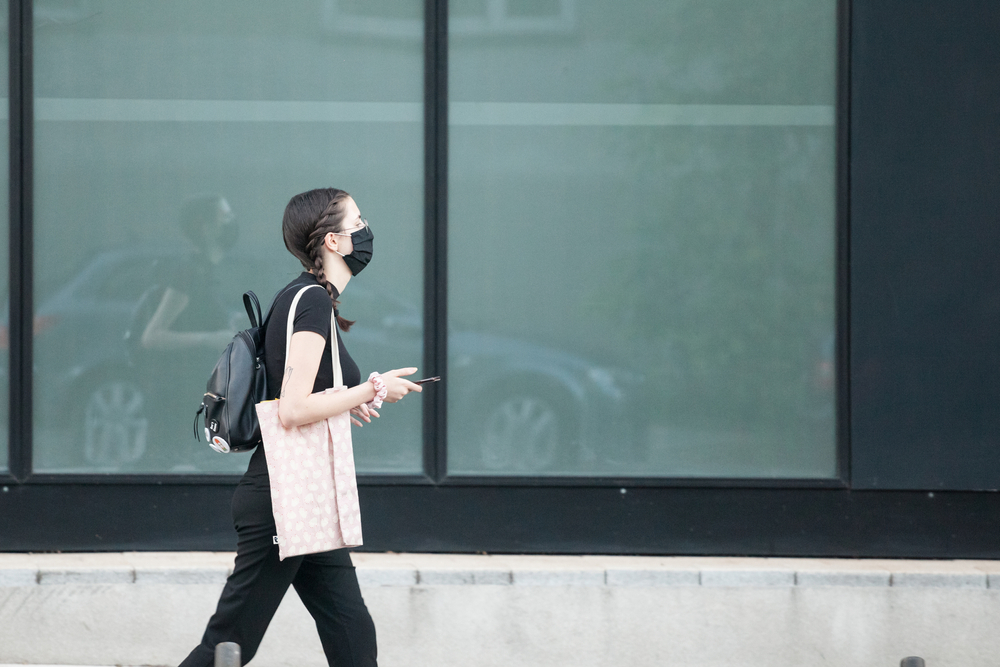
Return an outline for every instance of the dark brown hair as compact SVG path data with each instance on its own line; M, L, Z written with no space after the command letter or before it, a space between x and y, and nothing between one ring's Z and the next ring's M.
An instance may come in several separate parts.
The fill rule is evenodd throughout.
M334 188L325 188L312 190L293 196L285 209L282 224L283 239L287 249L297 258L307 270L312 270L318 281L327 291L335 307L340 303L333 297L333 287L326 279L323 268L321 248L327 233L342 231L345 214L346 200L351 197L347 192ZM342 331L348 331L354 322L337 315L337 324Z

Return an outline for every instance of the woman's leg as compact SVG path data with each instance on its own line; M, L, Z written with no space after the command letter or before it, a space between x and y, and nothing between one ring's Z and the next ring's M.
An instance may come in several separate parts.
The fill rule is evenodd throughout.
M238 535L237 555L234 570L228 579L221 596L215 613L210 620L201 642L182 663L180 667L210 667L214 662L215 645L222 642L236 642L241 646L242 663L247 663L255 654L269 623L302 562L302 557L278 560L278 547L273 542L275 529L271 508L269 489L240 484L237 488L233 501L233 515Z
M334 551L305 556L292 583L307 609L314 618L329 665L339 667L377 667L377 649L374 623L362 598L356 574L347 548Z

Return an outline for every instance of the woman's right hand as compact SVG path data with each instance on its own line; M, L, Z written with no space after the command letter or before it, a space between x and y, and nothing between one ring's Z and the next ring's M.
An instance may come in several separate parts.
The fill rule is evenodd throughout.
M406 368L396 369L381 373L381 377L386 387L387 392L384 401L392 403L399 401L402 397L411 392L421 392L423 387L401 377L411 375L417 371L417 367L408 367Z

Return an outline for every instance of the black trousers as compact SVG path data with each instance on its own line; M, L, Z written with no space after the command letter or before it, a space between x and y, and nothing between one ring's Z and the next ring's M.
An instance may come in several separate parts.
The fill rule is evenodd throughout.
M182 663L180 667L211 667L214 663L215 646L224 641L239 643L244 665L252 659L271 620L289 586L293 586L315 622L330 667L375 667L377 652L374 624L362 598L355 570L346 549L279 560L277 547L272 540L276 533L268 487L244 478L238 486L232 502L233 517L238 536L237 554L234 571L227 580L215 613L210 620L201 642Z

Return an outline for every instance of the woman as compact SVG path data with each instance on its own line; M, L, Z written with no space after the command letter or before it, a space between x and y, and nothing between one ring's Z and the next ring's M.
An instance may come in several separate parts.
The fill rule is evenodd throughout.
M285 245L307 270L278 294L265 333L265 361L269 387L280 387L279 419L286 428L311 423L351 410L353 423L370 422L382 400L394 403L411 391L421 391L421 387L401 377L412 374L417 368L395 369L361 382L360 371L337 335L343 379L348 389L334 393L318 394L333 385L331 311L335 312L339 328L345 331L353 324L336 313L337 299L351 279L366 266L372 255L372 234L353 199L345 192L333 188L309 191L291 198L282 220ZM375 628L360 593L356 574L346 549L279 560L264 446L260 445L252 455L247 471L237 487L231 507L238 538L236 563L200 645L192 651L180 667L204 667L213 664L215 645L226 641L239 643L244 664L254 656L265 631L289 585L293 586L316 622L329 665L376 666ZM297 304L289 353L285 360L286 327L291 301L303 285L318 284L326 289L307 289Z

